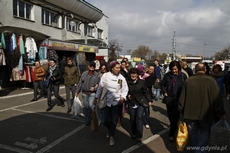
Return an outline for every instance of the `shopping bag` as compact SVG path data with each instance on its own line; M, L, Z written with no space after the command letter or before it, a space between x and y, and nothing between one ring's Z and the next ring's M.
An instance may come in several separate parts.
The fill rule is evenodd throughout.
M96 110L95 108L91 114L92 121L91 126L90 130L91 128L91 132L98 131L99 129L98 121L96 111Z
M107 89L108 88L104 87L103 88L102 92L98 100L98 107L101 109L105 107L106 105Z
M178 131L177 135L176 140L177 151L183 151L185 148L188 142L189 137L188 128L185 122L184 121L183 117L181 117L180 121L179 119Z
M227 145L230 146L230 126L227 122L226 120L222 120L221 118L221 120L216 123L216 124L212 126L211 131L211 145L223 146Z
M82 107L83 109L82 103L79 98L80 97L77 97L75 96L72 107L73 115L76 116L80 114L81 112L82 114Z

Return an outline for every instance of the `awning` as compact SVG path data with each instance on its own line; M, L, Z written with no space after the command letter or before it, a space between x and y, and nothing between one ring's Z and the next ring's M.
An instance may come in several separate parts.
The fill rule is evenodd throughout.
M108 49L108 45L102 40L100 39L87 39L87 45L94 46L96 46L100 49ZM71 40L69 41L74 42L80 44L84 44L85 43L85 39L80 39L76 40Z
M93 22L95 23L99 21L103 16L104 15L101 10L97 8L89 3L83 0L29 0L36 4L45 7L50 7L54 10L59 11L65 10L63 11L73 14L75 18L77 18L82 21L85 22Z
M49 38L50 36L43 33L28 29L14 26L1 26L0 29L0 33L13 33L21 35L30 36L34 38L43 39Z

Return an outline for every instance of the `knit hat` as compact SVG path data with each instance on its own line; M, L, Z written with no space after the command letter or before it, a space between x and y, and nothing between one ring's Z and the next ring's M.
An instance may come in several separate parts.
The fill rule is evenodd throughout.
M144 70L144 68L142 64L138 64L137 68L140 75L141 74L142 74Z
M110 62L110 67L111 69L115 67L115 65L119 64L119 61L118 63L115 59L114 61Z

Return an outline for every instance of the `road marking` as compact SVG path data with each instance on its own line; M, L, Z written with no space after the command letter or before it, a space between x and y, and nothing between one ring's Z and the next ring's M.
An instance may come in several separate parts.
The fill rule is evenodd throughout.
M13 110L22 112L27 113L31 113L40 115L50 117L61 119L73 121L82 122L82 123L86 121L83 120L83 117L81 121L81 119L74 118L76 119L64 117L52 115L50 114L46 114L37 112L29 111L18 109L11 109Z
M40 100L33 102L31 102L24 104L12 107L0 110L0 112L2 112L14 109L21 107L30 105L38 103L47 99L40 99ZM61 94L63 95L59 95L62 96L67 95L65 94Z
M135 150L143 145L144 145L154 140L159 137L163 134L169 131L169 128L165 129L154 135L143 141L141 142L143 143L139 143L123 151L122 153L129 153Z
M12 147L6 145L0 144L0 148L7 150L8 150L20 153L34 153L32 152L18 148Z
M53 142L47 146L43 148L36 152L37 153L43 153L47 151L55 146L66 139L71 136L85 127L84 123L83 125L82 125L70 132L58 139Z
M36 143L44 144L48 141L46 141L46 137L40 138L41 139L36 139L28 137L25 139L25 140Z
M17 94L6 96L4 96L0 97L0 99L5 99L9 98L22 96L32 94L35 92L26 92L21 94ZM66 86L62 86L58 89L64 89L65 87Z
M23 147L29 149L34 149L38 148L37 144L35 143L28 144L20 142L16 142L15 145Z

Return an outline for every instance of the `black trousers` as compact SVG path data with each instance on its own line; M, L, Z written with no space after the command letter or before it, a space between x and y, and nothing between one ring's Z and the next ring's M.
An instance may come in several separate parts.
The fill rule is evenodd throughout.
M64 104L64 100L62 98L59 94L59 85L54 85L50 83L47 90L47 98L48 106L51 106L51 102L52 90L54 92L54 96L62 103L60 104Z
M43 84L45 82L42 80L40 81L35 81L33 82L34 88L34 98L37 98L37 93L38 87L40 87L42 92L42 94L43 96L47 94L47 90L45 88Z
M174 137L177 131L178 127L178 121L180 114L178 110L178 106L177 105L173 106L166 105L167 109L167 112L170 123L170 127L169 134L170 137Z

